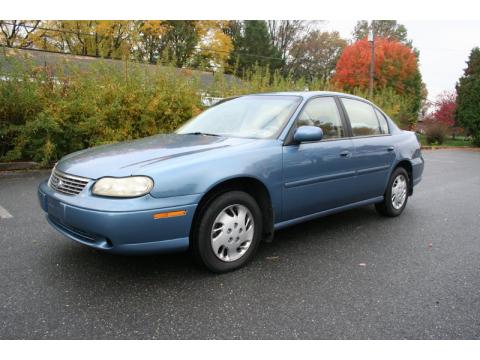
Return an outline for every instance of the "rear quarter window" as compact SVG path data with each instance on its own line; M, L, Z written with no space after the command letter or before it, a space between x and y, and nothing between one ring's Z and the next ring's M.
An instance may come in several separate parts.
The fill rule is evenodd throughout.
M344 106L348 116L352 128L353 136L358 136L381 135L382 131L381 127L373 108L370 104L358 100L343 98L341 100Z
M381 112L376 109L375 108L375 112L377 116L380 126L381 133L384 134L389 134L389 130L386 118L385 117Z

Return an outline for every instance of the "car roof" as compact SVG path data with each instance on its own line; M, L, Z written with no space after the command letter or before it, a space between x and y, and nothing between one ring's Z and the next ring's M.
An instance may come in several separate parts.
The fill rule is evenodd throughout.
M287 95L294 96L299 96L304 99L308 99L312 97L319 96L340 96L352 98L357 99L371 103L371 102L364 98L357 96L351 94L338 92L328 91L282 91L284 92L279 92L257 93L247 94L242 96L255 95L272 95L289 96Z
M278 92L271 92L259 93L245 94L248 95L271 95L300 96L304 98L309 98L314 96L323 95L333 95L331 96L338 95L347 96L358 97L356 96L344 93L328 91L280 91Z

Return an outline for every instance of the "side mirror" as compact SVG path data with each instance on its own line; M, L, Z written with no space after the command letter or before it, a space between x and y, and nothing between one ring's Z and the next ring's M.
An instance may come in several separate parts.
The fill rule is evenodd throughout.
M315 141L320 141L323 137L323 132L321 128L314 126L301 126L296 129L296 130L293 137L295 142L297 143Z

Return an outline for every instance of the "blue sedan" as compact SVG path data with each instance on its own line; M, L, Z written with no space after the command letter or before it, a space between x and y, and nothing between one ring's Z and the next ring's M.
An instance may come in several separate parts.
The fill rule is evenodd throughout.
M286 92L280 93L246 95L226 100L210 108L188 122L172 134L158 135L138 140L91 148L67 155L56 164L49 179L40 184L38 191L39 201L49 223L67 237L90 247L117 253L146 253L191 250L197 259L215 273L237 269L251 259L262 240L271 240L275 230L319 217L372 203L381 215L393 217L402 214L415 185L421 180L424 164L419 143L414 133L400 130L382 110L364 99L346 94L329 92Z

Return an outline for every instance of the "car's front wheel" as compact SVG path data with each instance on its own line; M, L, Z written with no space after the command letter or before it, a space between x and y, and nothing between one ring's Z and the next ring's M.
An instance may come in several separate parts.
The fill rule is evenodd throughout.
M209 202L200 215L199 221L192 235L192 245L195 256L210 270L219 273L230 271L239 268L249 261L253 256L261 239L262 229L262 221L260 208L254 199L247 193L240 191L231 191L220 195Z
M410 181L407 171L402 167L397 167L392 174L388 183L383 202L375 204L376 209L381 215L393 217L400 215L406 206L408 200Z

